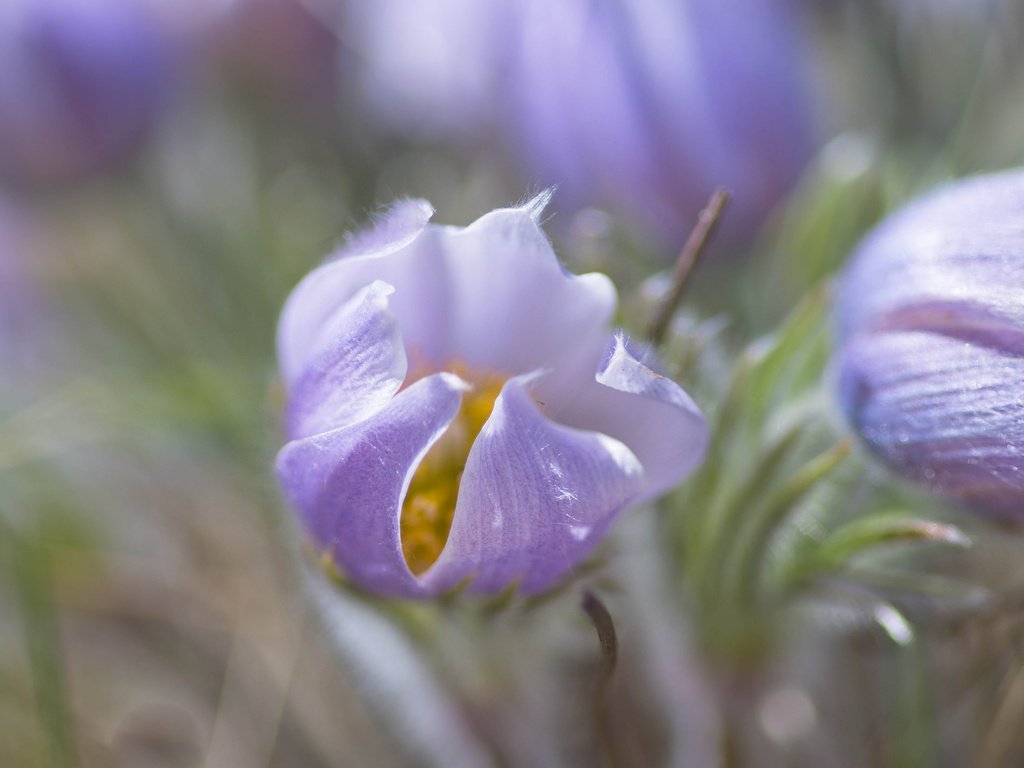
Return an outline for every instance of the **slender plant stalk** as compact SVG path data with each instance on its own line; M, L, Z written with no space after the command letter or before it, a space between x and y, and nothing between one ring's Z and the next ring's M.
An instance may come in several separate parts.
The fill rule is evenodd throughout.
M731 196L729 192L723 188L718 188L713 193L704 209L700 213L696 223L674 264L671 287L655 315L647 334L648 341L657 346L663 342L671 320L680 301L693 271L712 236Z
M581 607L594 626L600 646L602 661L598 686L594 702L594 710L595 721L604 749L604 765L614 768L622 764L609 715L608 697L618 660L618 641L613 619L602 601L589 590L585 592Z
M76 758L63 661L53 597L49 560L45 548L35 542L16 535L9 538L13 551L14 579L22 611L24 639L28 655L39 721L47 747L48 764L54 768L69 768L76 765Z

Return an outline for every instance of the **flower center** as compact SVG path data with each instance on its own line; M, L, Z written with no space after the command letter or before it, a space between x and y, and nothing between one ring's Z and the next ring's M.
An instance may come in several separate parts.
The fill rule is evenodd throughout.
M436 561L445 545L451 528L461 479L471 446L491 413L496 399L505 381L505 377L468 371L461 364L448 368L472 385L472 389L463 394L460 409L444 433L426 453L413 475L401 510L400 527L403 554L410 569L416 575L422 574Z

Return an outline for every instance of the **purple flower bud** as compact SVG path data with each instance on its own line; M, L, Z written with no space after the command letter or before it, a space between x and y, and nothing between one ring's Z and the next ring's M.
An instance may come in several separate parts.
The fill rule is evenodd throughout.
M558 185L562 204L606 207L628 214L658 234L677 240L685 234L715 187L725 185L735 193L725 234L745 238L791 188L814 149L800 58L801 29L788 1L740 0L606 0L519 0L513 3L481 3L470 0L383 0L355 5L351 22L363 44L365 85L379 116L406 133L502 135L536 182Z
M222 17L209 24L207 46L214 63L241 77L243 81L263 87L276 95L295 102L324 100L330 102L336 85L338 49L336 33L328 26L326 20L314 15L313 7L294 0L233 0Z
M873 451L899 472L942 493L997 514L1019 517L1024 509L1024 172L1018 170L961 181L929 194L888 218L861 243L842 279L837 303L840 345L836 361L840 402L852 424Z
M0 11L0 175L19 184L33 186L73 181L119 162L145 135L166 97L170 46L162 33L137 4L126 0L8 0Z
M361 85L370 111L378 121L397 133L435 138L445 136L464 138L490 130L490 124L498 118L501 108L496 96L501 90L499 75L515 16L511 4L479 2L475 0L377 0L371 3L355 2L345 3L346 25L358 50L362 70Z
M433 211L425 201L400 202L372 231L352 239L342 252L306 277L287 301L278 330L279 361L288 396L285 418L289 442L278 455L277 469L282 488L316 547L356 585L376 593L410 597L431 597L468 582L469 590L490 594L514 584L527 594L554 586L589 554L624 507L669 489L701 461L708 429L697 407L679 387L639 362L624 340L607 329L617 301L614 287L603 274L575 276L564 271L536 221L548 197L543 196L523 207L493 211L464 229L427 224Z
M511 116L524 160L543 183L556 183L572 203L606 206L629 213L658 232L676 239L684 235L715 187L726 186L735 193L724 235L747 236L791 188L814 149L800 66L800 29L788 3L757 0L690 0L686 2L563 0L529 0L523 3L519 47L512 60L509 87L516 108Z

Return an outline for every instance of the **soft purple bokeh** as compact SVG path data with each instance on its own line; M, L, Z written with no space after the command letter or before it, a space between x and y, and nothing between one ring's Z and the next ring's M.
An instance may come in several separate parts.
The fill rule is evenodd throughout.
M368 108L377 121L397 133L433 139L454 136L465 140L491 130L504 100L499 75L509 45L505 36L514 33L513 26L499 23L506 17L513 20L512 4L474 0L381 0L373 2L346 2L344 25L362 66L361 86Z
M170 41L140 3L129 0L7 0L0 10L0 176L14 185L43 186L74 181L117 164L138 145L152 126L168 95L171 60Z
M891 216L863 241L843 276L838 297L839 348L836 363L841 406L870 448L897 471L949 496L1005 516L1024 518L1024 171L1016 170L957 182L933 192Z
M352 25L365 62L364 85L379 115L393 128L414 134L499 135L520 160L529 182L559 187L559 204L568 207L598 206L631 216L654 235L678 243L716 186L727 186L735 199L721 234L736 244L748 238L792 187L815 148L802 48L801 18L788 0L686 0L680 3L657 0L520 0L481 4L464 0L384 0L355 6Z
M580 204L594 204L629 213L658 233L678 238L695 222L697 212L717 185L733 191L735 200L721 234L735 242L750 234L791 188L814 149L801 56L800 20L786 1L740 0L692 0L668 3L657 0L619 0L615 2L526 0L522 5L521 37L507 76L514 110L509 116L525 162L540 183L558 183L561 194Z
M50 328L48 313L32 270L34 222L28 212L10 199L0 196L0 390L7 390L17 385L25 374L41 362L42 342Z
M351 581L372 592L409 597L435 596L468 581L470 590L490 594L516 583L525 594L543 591L565 577L590 553L625 506L667 490L700 463L708 432L699 410L676 384L646 368L607 326L617 304L614 287L603 274L571 275L563 269L536 221L548 199L544 196L522 207L494 211L464 229L428 224L433 209L421 200L399 203L366 234L352 238L347 247L301 282L287 302L279 326L278 345L282 376L290 396L285 418L289 442L278 455L278 475L286 496L318 549L327 553ZM402 503L411 478L426 451L444 433L473 385L473 372L497 375L500 394L467 455L448 541L436 562L418 577L411 572L403 557L400 526Z
M287 102L299 102L333 104L337 84L339 47L336 30L331 26L332 0L238 0L232 0L221 16L206 25L203 43L206 53L215 63L248 83L267 89Z

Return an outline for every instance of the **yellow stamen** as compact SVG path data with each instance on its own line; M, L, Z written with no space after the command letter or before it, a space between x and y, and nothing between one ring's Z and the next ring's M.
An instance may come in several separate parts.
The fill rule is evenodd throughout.
M459 411L445 432L428 451L413 475L402 509L400 526L403 554L410 569L415 574L420 575L437 560L447 540L452 523L461 478L471 446L491 413L505 379L492 374L480 375L468 371L461 365L449 367L474 387L464 394Z

